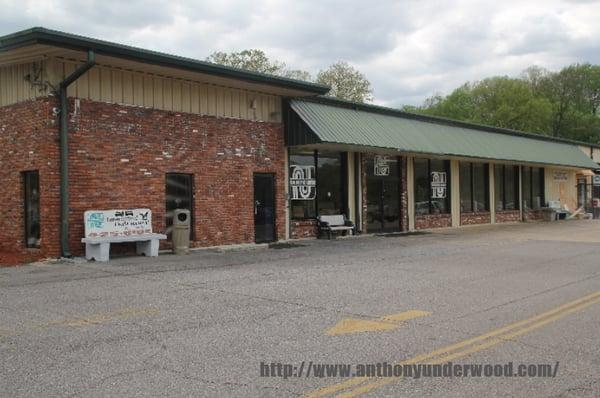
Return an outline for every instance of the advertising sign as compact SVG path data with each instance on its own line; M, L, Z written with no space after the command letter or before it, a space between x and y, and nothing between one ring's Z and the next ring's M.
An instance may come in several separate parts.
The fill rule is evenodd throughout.
M431 197L437 199L442 199L446 198L447 192L447 177L446 172L437 172L433 171L435 172L431 172L431 193L432 191Z
M98 237L122 237L152 233L152 226L151 213L150 209L125 209L121 210L89 210L84 213L85 229L85 238Z
M553 174L554 181L560 182L564 182L568 181L568 173L564 171L555 171Z
M374 175L377 176L388 176L390 175L390 171L389 160L387 156L377 155L374 158Z
M315 170L314 166L306 166L294 165L290 167L290 192L292 200L313 200L316 196L316 187Z

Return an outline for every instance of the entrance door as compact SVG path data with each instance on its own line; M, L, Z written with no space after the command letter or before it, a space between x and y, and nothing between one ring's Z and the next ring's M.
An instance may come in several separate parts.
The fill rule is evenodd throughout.
M366 158L367 190L367 232L371 233L386 232L395 232L400 231L400 184L398 160L396 157L378 156Z
M275 227L275 196L274 175L270 174L254 173L254 215L255 237L255 242L258 243L272 242L276 240Z
M580 207L584 207L584 209L586 209L588 205L587 196L587 180L584 178L579 178L577 184L577 199L578 197L577 206Z

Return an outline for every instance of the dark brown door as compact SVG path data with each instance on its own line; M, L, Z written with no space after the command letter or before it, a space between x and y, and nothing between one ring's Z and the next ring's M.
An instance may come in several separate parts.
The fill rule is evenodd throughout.
M255 242L258 243L272 242L276 240L275 225L275 192L274 175L270 174L256 173L254 175L254 214L255 236Z

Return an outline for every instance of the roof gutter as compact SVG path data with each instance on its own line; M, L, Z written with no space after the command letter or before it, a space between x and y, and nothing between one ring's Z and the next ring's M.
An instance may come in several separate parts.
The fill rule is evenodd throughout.
M60 107L59 120L60 152L60 189L61 205L60 209L61 227L60 232L61 254L64 257L71 257L69 245L69 193L68 160L69 155L68 144L68 112L69 114L67 91L68 87L80 77L95 65L95 54L93 50L88 50L87 57L87 62L79 67L59 84L59 93Z
M267 85L281 88L297 90L312 94L326 94L331 88L319 84L281 77L215 64L208 62L139 48L43 28L37 27L0 37L0 52L7 51L29 45L40 44L81 51L93 49L97 55L101 55L120 58L159 66L175 68L227 78L245 81L250 83Z

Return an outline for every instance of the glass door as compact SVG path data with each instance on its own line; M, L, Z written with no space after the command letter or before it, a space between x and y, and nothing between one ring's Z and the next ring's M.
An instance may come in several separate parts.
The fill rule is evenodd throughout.
M396 232L400 231L400 177L398 159L395 157L377 155L367 157L365 162L367 181L367 233Z

